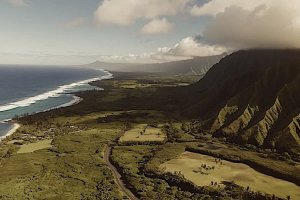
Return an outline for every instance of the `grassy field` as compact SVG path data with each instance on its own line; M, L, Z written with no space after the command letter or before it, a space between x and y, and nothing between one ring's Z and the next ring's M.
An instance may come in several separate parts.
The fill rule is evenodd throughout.
M53 141L51 140L43 140L38 142L26 144L21 145L19 151L18 149L17 153L30 153L38 150L52 147L51 142Z
M61 125L67 121L74 126L80 126L81 123L85 123L87 127L79 132L72 132L56 135L53 140L51 148L44 148L50 146L50 140L46 140L35 143L21 145L21 147L18 153L13 153L7 158L1 158L0 175L0 199L58 199L66 200L83 199L121 199L121 194L118 188L114 183L112 174L103 161L103 152L105 145L114 139L119 133L122 127L119 123L107 124L92 124L88 122L91 120L91 115L81 116L81 120L60 117L51 119L53 128L55 123L60 126L55 128L64 130L68 125ZM43 127L47 126L45 121Z
M289 160L280 159L281 155L276 154L271 152L270 153L253 151L240 147L230 144L226 144L218 142L206 142L208 143L199 142L198 144L190 149L188 150L194 152L212 156L230 161L244 163L254 168L258 171L265 174L292 182L300 186L300 163Z
M222 185L223 181L235 182L237 184L245 187L249 187L253 190L271 194L284 198L289 195L294 199L300 199L300 187L292 183L279 179L274 178L270 176L265 175L256 171L248 166L244 164L238 163L234 163L222 160L217 160L213 157L189 152L185 152L177 158L169 161L159 166L166 171L174 173L179 172L186 178L192 181L196 184L200 186L210 186L212 181Z
M143 169L147 163L149 158L153 158L153 152L158 150L162 153L164 148L157 146L141 145L136 146L118 146L113 149L113 154L112 159L114 163L117 167L123 176L125 181L128 185L131 190L141 199L147 200L160 199L164 199L173 200L178 199L182 200L195 199L211 199L208 195L199 193L197 194L193 194L189 192L183 190L177 186L170 186L167 181L162 178L156 177L158 176L149 177L146 175ZM155 166L158 161L158 163L162 162L160 155L152 162L152 166ZM162 156L168 159L171 154L176 155L178 153L175 148L172 153ZM221 200L218 196L214 200Z
M83 117L79 115L79 116L57 117L56 116L55 121L62 123L72 122L73 123L86 123L88 121L96 121L98 118L105 117L113 115L118 115L122 112L115 111L111 111L113 112L96 112L88 114L85 114L84 117Z
M119 140L120 143L127 142L144 142L148 141L151 142L155 141L162 142L166 139L166 135L162 132L161 128L157 127L151 127L147 125L149 124L136 124L138 125L134 125L133 128L125 132L124 134Z

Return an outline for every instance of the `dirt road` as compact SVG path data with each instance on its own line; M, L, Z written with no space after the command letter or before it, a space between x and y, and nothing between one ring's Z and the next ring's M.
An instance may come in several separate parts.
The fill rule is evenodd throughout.
M122 177L114 166L110 161L111 151L111 147L107 146L105 147L104 156L104 160L113 173L115 180L115 181L118 186L127 197L132 200L138 200L138 198L128 189L124 183L121 178L123 178Z

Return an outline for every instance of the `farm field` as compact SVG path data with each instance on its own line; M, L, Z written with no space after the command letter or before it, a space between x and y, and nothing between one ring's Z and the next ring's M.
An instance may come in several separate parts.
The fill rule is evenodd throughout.
M133 125L135 126L131 129L125 132L123 136L122 137L121 136L119 141L122 143L123 142L145 142L147 141L152 142L154 141L163 142L166 138L165 134L162 132L161 128L157 127L151 127L147 125L149 124L139 124L137 125Z
M21 145L20 148L17 153L29 153L42 149L44 149L52 147L51 142L53 141L50 139L48 140L44 140L33 143L25 144Z
M229 162L224 160L216 159L215 157L189 152L184 152L177 158L169 161L159 166L166 171L174 173L179 173L199 186L205 186L214 185L222 188L222 182L224 181L233 182L244 187L248 187L249 186L251 190L258 191L265 193L271 193L277 196L284 198L289 195L294 199L300 199L300 187L292 183L265 175L256 171L250 167L244 164L238 163Z

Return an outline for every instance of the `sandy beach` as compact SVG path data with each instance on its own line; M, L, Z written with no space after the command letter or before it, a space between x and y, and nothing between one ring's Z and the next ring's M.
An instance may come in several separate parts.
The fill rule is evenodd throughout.
M71 106L76 104L80 103L83 99L74 95L73 98L73 100L65 104L61 105L57 107L51 108L40 112L44 112L59 108ZM0 141L2 141L2 140L16 132L16 131L21 125L18 123L13 122L10 120L6 120L5 123L8 123L13 124L12 128L3 136L0 137ZM34 112L33 114L35 114Z
M1 137L0 136L0 141L2 141L2 140L16 132L17 130L21 125L18 123L13 123L12 122L13 126L7 133L7 134Z
M51 110L60 108L67 107L80 103L83 99L75 95L73 95L73 100L72 100L69 102L56 107L51 108L46 110L40 111L43 112L49 111ZM15 133L16 131L21 125L18 123L13 122L11 119L9 119L2 122L13 124L12 128L3 136L0 137L0 142L7 137ZM31 114L35 114L37 113L33 113Z
M74 105L79 104L83 99L75 95L73 95L73 99L71 101L64 104L60 105L56 107L51 108L46 110L40 111L43 112L44 112L60 108L68 107ZM35 114L34 112L33 114Z

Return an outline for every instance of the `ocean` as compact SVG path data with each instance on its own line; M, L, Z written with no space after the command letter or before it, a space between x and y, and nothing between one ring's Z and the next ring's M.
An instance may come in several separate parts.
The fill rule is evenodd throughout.
M87 68L55 66L24 66L4 65L0 65L0 137L4 136L13 126L10 124L4 122L14 117L43 111L58 107L66 106L72 104L79 99L70 93L79 91L95 89L97 88L89 85L88 83L95 80L110 78L111 74L105 71L101 70Z

